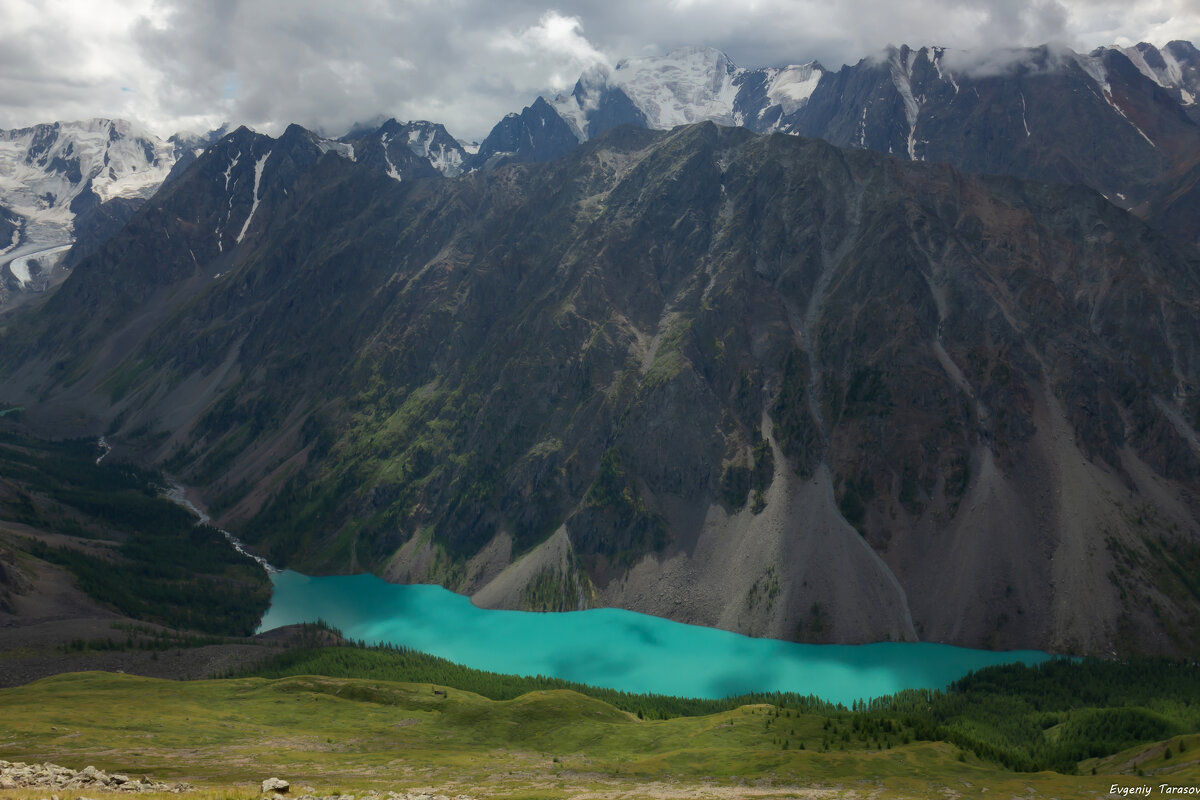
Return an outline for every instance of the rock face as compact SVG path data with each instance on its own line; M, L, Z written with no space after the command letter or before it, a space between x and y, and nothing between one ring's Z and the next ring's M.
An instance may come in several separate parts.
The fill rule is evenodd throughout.
M545 100L539 97L531 106L527 107L519 114L509 114L497 124L481 144L477 153L469 159L468 166L472 169L490 169L517 162L543 162L559 157L573 149L579 141L575 132Z
M1192 565L1198 563L1200 259L1088 189L983 177L803 138L698 124L667 133L619 127L556 160L441 180L395 181L368 166L321 154L299 129L275 141L235 133L167 187L43 306L4 328L0 351L5 386L33 419L86 419L206 491L223 524L280 564L315 572L376 570L397 581L436 581L494 604L557 609L600 602L760 635L821 642L920 638L971 646L1032 647L1080 652L1195 652L1200 634Z
M196 790L191 784L157 782L145 777L134 779L118 774L108 774L90 765L78 771L50 763L30 764L0 760L0 789L43 788L51 790L85 790L136 793L147 792L166 792L177 794Z

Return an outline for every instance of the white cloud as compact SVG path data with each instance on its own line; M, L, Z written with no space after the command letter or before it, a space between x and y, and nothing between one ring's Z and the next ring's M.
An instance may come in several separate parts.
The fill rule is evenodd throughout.
M382 113L402 119L425 118L443 122L454 134L479 139L505 113L522 108L538 95L568 89L583 69L630 55L655 54L680 45L714 45L747 67L818 59L831 69L876 52L886 44L936 44L975 51L1058 42L1082 51L1108 43L1164 42L1177 38L1200 41L1200 6L1193 0L948 0L936 5L920 0L862 0L840 3L818 0L610 0L602 5L589 0L506 0L204 0L0 0L0 128L85 116L131 116L164 133L232 121L275 133L292 121L334 133Z
M1174 39L1184 39L1196 43L1200 38L1200 5L1193 0L1143 0L1133 3L1110 0L1092 0L1092 2L1072 2L1070 7L1073 25L1080 37L1096 44L1113 43L1128 46L1143 41L1162 44Z
M544 86L556 91L570 88L583 70L597 63L608 63L610 59L593 46L583 34L583 27L579 18L551 10L543 14L537 23L516 31L508 30L499 32L491 40L491 50L502 59L516 55L518 59L508 59L507 65L512 73L523 74L525 82Z

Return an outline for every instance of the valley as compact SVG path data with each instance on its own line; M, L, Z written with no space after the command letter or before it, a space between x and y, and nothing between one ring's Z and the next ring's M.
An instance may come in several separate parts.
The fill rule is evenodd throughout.
M298 127L273 141L243 129L220 141L140 212L33 313L4 325L0 353L9 401L29 407L30 424L107 436L132 459L161 465L195 487L217 521L274 564L316 574L372 571L393 582L436 582L493 607L522 608L539 580L546 609L608 605L756 635L819 643L919 639L973 647L1096 654L1191 653L1197 632L1194 580L1163 562L1195 559L1193 388L1197 255L1087 190L977 176L779 134L763 136L703 123L664 133L622 127L556 161L404 183L332 153ZM244 169L243 178L227 194L224 173ZM754 603L755 585L779 587Z
M342 634L323 625L290 627L246 637L228 611L212 608L203 622L188 584L214 580L213 565L224 562L225 580L267 573L173 503L158 498L150 476L115 465L94 441L46 442L27 437L17 412L5 415L2 440L4 517L1 532L5 607L0 612L1 714L0 757L8 761L48 761L194 785L188 796L249 796L266 773L284 775L307 793L429 792L476 797L730 797L838 797L883 792L884 796L921 797L931 784L962 794L980 786L1070 797L1091 797L1105 781L1195 781L1200 738L1186 735L1199 721L1200 673L1193 667L1151 661L1128 664L1048 662L1043 677L1024 667L987 669L945 694L920 690L841 707L807 693L837 694L810 674L784 681L791 691L742 693L731 683L699 699L621 692L557 680L491 674L404 649L352 647ZM869 648L847 678L851 699L884 662L911 686L921 669L948 667L949 647L916 659L910 668ZM169 561L131 571L149 534L160 552L190 527L180 542L188 565L173 590L152 589ZM682 665L651 667L652 673L686 673L688 660L712 660L666 627L658 631L621 619L624 636L656 640L685 655ZM423 602L383 616L430 629L464 624ZM286 603L301 600L337 614L351 596L336 588L327 597L302 586ZM481 618L477 638L497 633L506 644L476 642L485 652L519 646L514 635ZM597 635L559 615L551 615L587 639ZM585 662L595 657L583 642L568 649ZM389 602L363 595L363 602L377 615ZM22 800L37 796L18 787L0 790ZM383 636L379 623L368 623L358 635ZM1047 713L1055 716L1055 738L1043 735ZM1080 681L1091 687L1085 699L1068 688ZM102 578L113 571L134 595ZM1082 749L1054 750L1083 735ZM779 670L760 658L751 672ZM561 633L534 634L536 638L565 640ZM158 520L149 533L136 520ZM746 666L725 665L745 679ZM86 563L69 554L91 552ZM208 589L206 606L220 599Z
M267 133L236 124L162 138L137 123L98 117L0 132L0 800L106 790L13 760L189 783L194 798L258 797L265 777L287 778L293 796L610 798L1108 796L1200 786L1200 79L1200 50L1175 41L1074 51L1058 43L987 51L895 45L834 70L817 61L746 69L710 46L584 64L573 87L506 114L478 144L458 140L439 122L365 115L345 133L274 119ZM221 95L237 96L238 75L227 73Z

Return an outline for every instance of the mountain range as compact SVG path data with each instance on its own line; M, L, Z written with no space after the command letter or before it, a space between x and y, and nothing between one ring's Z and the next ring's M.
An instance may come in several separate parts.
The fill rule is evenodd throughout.
M0 309L57 285L73 267L116 232L162 184L187 169L206 148L232 133L229 125L202 134L178 133L165 140L125 120L94 119L76 122L59 122L0 132L0 243ZM373 163L396 179L459 174L467 157L463 147L438 124L420 122L400 124L390 120L377 130L338 142L313 135L323 151L331 149L353 159L357 150L367 163Z
M1197 180L1200 176L1196 123L1200 120L1200 53L1191 43L1176 41L1164 47L1100 48L1086 55L1048 46L975 55L936 47L892 48L834 72L817 63L753 70L738 68L720 51L696 48L674 51L666 56L626 59L611 70L598 67L582 75L571 93L534 104L517 119L524 120L520 137L506 127L483 142L481 152L493 146L492 137L534 143L513 151L512 158L535 161L559 155L565 147L561 124L545 122L548 105L580 142L622 123L660 129L700 121L820 138L842 147L869 149L907 159L946 162L966 171L1009 174L1038 180L1088 185L1112 202L1195 242L1198 234Z
M501 121L473 153L434 123L386 121L333 141L294 125L276 139L242 128L167 147L108 126L109 151L142 153L139 161L80 154L66 124L15 137L11 162L58 187L43 208L9 198L46 196L17 187L0 196L15 243L52 216L80 237L58 290L0 319L1 400L24 406L34 426L108 438L122 457L160 466L200 490L213 516L274 562L312 572L373 571L397 582L438 581L486 606L551 610L609 604L763 636L821 642L928 639L964 645L1084 653L1195 653L1200 643L1200 373L1200 253L1196 248L1200 134L1195 114L1200 54L1188 43L1079 54L1046 47L981 56L902 46L833 73L817 64L745 71L714 50L691 49L584 73L571 94L537 101ZM124 198L129 212L84 240L85 212Z
M744 69L713 48L682 48L661 57L626 58L614 67L596 66L582 74L571 93L537 101L500 121L480 145L469 149L437 123L384 121L359 126L338 141L345 156L362 158L397 179L445 175L557 158L593 136L623 123L663 130L700 121L821 138L839 146L870 149L905 158L949 163L968 172L992 172L1093 187L1114 203L1194 242L1200 237L1200 171L1196 125L1200 120L1200 52L1189 42L1175 41L1160 49L1145 43L1129 48L1100 48L1086 55L1051 46L975 54L935 47L891 48L834 72L815 62L778 68ZM230 130L228 126L203 134L179 133L164 141L126 121L96 119L0 132L0 242L0 267L16 262L0 274L0 308L21 297L22 291L45 289L117 229L165 179ZM17 259L38 252L62 259L56 274L54 257ZM71 243L79 245L67 256L53 249ZM1080 129L1094 134L1080 140Z

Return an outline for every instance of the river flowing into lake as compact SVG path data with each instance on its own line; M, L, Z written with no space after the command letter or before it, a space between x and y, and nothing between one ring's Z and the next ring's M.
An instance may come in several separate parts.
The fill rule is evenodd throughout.
M163 496L175 503L191 511L198 519L198 524L213 525L210 516L202 509L197 506L188 498L186 488L177 482L168 479L168 485L163 492ZM226 539L236 552L256 562L269 574L280 572L264 558L249 551L239 539L228 531L221 528L216 528ZM107 448L104 453L105 456L111 448L102 436L99 441ZM98 465L103 457L96 462Z
M929 643L880 643L861 645L808 645L746 636L616 609L547 613L479 609L465 597L438 586L389 584L371 575L311 577L287 570L270 575L275 593L259 630L323 618L351 639L405 646L472 667L501 673L548 676L627 691L711 698L755 692L795 692L849 705L854 700L890 694L908 688L943 688L974 669L1007 662L1039 663L1051 657L1040 651L993 652Z

